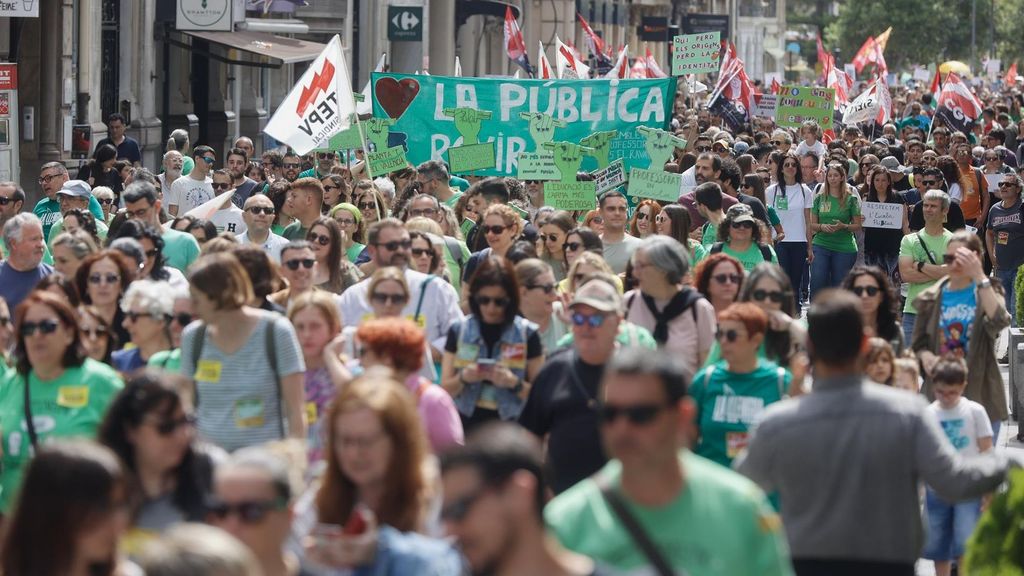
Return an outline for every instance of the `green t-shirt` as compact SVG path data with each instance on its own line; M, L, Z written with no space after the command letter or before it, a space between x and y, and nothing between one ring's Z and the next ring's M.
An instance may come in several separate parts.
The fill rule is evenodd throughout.
M632 323L624 320L620 323L618 333L616 337L616 342L623 347L639 347L653 350L657 349L657 344L649 330ZM574 336L571 331L558 340L557 344L557 348L561 348L567 346L571 346L574 341Z
M167 372L176 374L180 372L181 353L180 348L170 350L166 350L155 353L151 356L147 362L148 367L162 370Z
M451 175L449 181L449 186L457 189L464 192L470 187L469 181L465 179L455 175Z
M703 230L701 242L702 246L706 249L710 249L713 244L717 242L717 234L718 226L709 220L703 225L702 230Z
M679 457L685 472L685 487L674 500L657 508L640 506L623 497L626 506L677 573L692 576L748 575L773 576L793 574L786 541L780 520L761 490L749 480L708 460L684 450ZM612 510L593 479L587 479L570 488L551 501L544 510L545 521L561 543L569 549L621 571L635 571L649 565L649 561ZM621 485L622 463L614 459L598 472L617 488Z
M271 231L278 236L282 236L284 231L287 227L286 225L274 224L271 227Z
M346 251L346 256L349 262L354 263L365 248L366 246L355 241Z
M730 372L723 363L706 367L695 375L689 393L696 405L700 438L695 449L695 453L727 467L731 466L732 461L747 444L748 431L766 406L782 399L789 387L792 377L790 373L773 362L761 359L753 372L745 374Z
M462 271L448 244L451 240L455 240L458 244L461 255L461 260L464 268L472 255L465 242L451 237L445 237L444 247L442 250L448 271L451 278L451 283L458 294L461 290L461 281Z
M164 245L162 252L166 265L177 269L187 276L187 268L199 257L200 251L198 242L192 234L171 229L164 228L162 234Z
M838 198L822 193L815 196L812 204L811 213L816 216L819 224L832 224L837 223L852 224L855 218L860 215L860 203L856 196L849 194L843 206L841 206ZM858 251L854 233L848 230L841 230L834 232L819 231L814 234L812 245L842 253L854 253Z
M456 204L463 195L461 192L456 192L453 188L453 195L449 199L444 201L443 204L449 207L454 209Z
M702 261L707 255L707 249L700 243L692 239L688 239L688 245L692 254L692 258L691 267Z
M46 242L47 248L51 247L55 239L63 230L63 224L62 219L52 225ZM100 219L96 220L97 233L100 240L106 240L109 229L106 223Z
M747 272L752 270L759 264L765 261L760 246L755 243L751 243L747 250L740 252L733 250L728 244L724 244L721 251L739 260ZM771 262L778 263L778 259L773 247L770 245L766 245L771 256Z
M899 259L910 258L916 263L921 262L928 264L942 264L943 257L948 243L953 233L943 228L940 236L931 236L923 229L918 232L904 236L901 241L899 255ZM903 312L916 314L916 310L913 306L913 301L921 292L934 284L936 280L931 280L924 282L910 283L906 301ZM927 254L922 244L922 240L927 249Z
M28 376L32 416L39 443L44 444L51 438L85 437L93 439L110 402L123 386L123 381L111 366L87 358L82 366L69 368L56 380L41 382L32 371ZM25 423L24 376L12 370L8 372L0 390L0 433L2 437L3 452L2 459L3 467L0 478L0 511L8 514L16 499L22 477L31 455L31 442Z
M308 232L308 229L302 227L301 223L299 221L295 221L290 224L282 231L281 236L282 236L290 241L297 240L305 240Z
M778 214L773 206L768 206L766 207L770 223L773 227L781 224L781 220L779 218Z
M52 226L61 220L60 203L55 199L44 198L37 203L33 209L33 213L40 218L43 225L43 234L44 238L49 238L49 234ZM104 221L104 215L101 206L96 198L90 195L89 200L89 210L98 221Z

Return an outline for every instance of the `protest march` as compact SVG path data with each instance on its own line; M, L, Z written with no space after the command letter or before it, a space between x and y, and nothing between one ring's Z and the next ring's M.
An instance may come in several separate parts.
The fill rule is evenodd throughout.
M847 65L817 37L817 69L755 78L727 33L675 30L662 63L649 48L605 43L579 12L581 50L554 36L531 63L516 11L502 6L507 75L441 75L394 66L386 54L362 86L343 34L333 34L316 56L294 65L294 85L270 106L266 125L225 142L174 126L159 165L145 165L120 113L108 116L108 133L78 168L57 160L0 184L0 572L3 576L722 575L1024 575L1024 430L1017 425L1024 395L1024 276L1024 80L1014 63L998 72L945 62L890 70L884 56L900 49L900 30L879 26Z

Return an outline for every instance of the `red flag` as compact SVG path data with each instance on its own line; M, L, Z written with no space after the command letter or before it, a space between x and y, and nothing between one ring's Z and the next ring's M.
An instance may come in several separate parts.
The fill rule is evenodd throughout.
M816 40L817 58L818 62L822 64L822 80L825 80L824 69L826 58L830 56L825 50L821 38L820 33L816 33Z
M741 104L749 117L750 111L754 105L754 91L753 86L745 72L743 61L733 56L729 63L729 68L722 71L719 76L718 82L708 102L709 108L719 96L727 99L735 103Z
M543 43L539 41L538 65L537 78L542 79L551 79L555 76L545 52Z
M619 51L617 60L609 72L604 75L604 78L608 79L617 78L621 79L628 78L629 74L628 53L628 44Z
M943 85L937 102L936 117L942 117L948 126L955 130L965 131L981 117L983 106L968 86L954 73L950 72Z
M858 51L853 60L856 72L859 74L867 64L873 64L878 68L887 72L887 69L884 58L884 52L893 27L890 27L877 37L869 37Z
M869 36L868 38L858 51L852 61L853 64L857 73L860 74L869 61L869 56L874 55L876 44L874 36Z
M938 102L939 96L941 92L941 74L937 69L935 75L933 78L930 88L930 92L933 97L933 107L936 108L938 107Z
M780 93L783 87L778 83L777 79L773 77L770 90L770 93L776 95Z
M643 58L636 58L633 65L629 71L629 78L640 79L648 78L648 73L646 60Z
M592 29L584 18L581 13L577 11L577 17L583 30L587 37L590 51L596 58L605 54L605 46L603 41Z
M647 78L665 78L668 76L658 65L649 47L646 51Z
M530 66L522 33L517 21L514 16L511 7L507 5L504 24L504 40L507 56L521 67L529 74L533 74L532 66Z
M849 100L847 92L845 79L841 79L835 67L834 58L831 54L823 53L823 68L822 72L825 79L826 87L834 89L834 103L837 110L842 104L846 104Z
M1018 77L1017 68L1017 62L1015 61L1009 68L1006 75L1004 79L1004 83L1011 86L1015 85Z

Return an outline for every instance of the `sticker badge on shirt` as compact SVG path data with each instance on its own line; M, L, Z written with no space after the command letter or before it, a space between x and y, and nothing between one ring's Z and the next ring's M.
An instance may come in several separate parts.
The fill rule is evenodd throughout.
M58 395L57 402L59 406L69 408L83 408L88 404L89 392L88 386L61 386L58 390Z
M788 198L784 195L777 195L775 199L775 206L777 210L786 211L788 210Z
M501 350L500 363L506 367L512 369L524 369L526 366L526 344L520 343L518 344L501 344Z
M998 244L1003 245L1007 245L1008 243L1009 235L1008 231L1001 231L997 233L997 240Z
M476 362L479 356L479 346L477 345L460 342L457 347L454 365L458 368L464 368Z
M215 383L219 383L221 377L222 365L221 361L207 360L199 360L197 364L194 380L201 382Z
M748 432L726 432L726 438L727 456L730 458L736 458L743 449L747 447L748 443Z
M318 414L318 408L315 402L307 402L305 406L306 410L307 422L310 425L316 423Z
M821 205L821 212L825 212L826 213L831 211L832 210L831 206L831 202L829 200L825 200Z
M258 398L245 398L236 401L234 409L235 423L238 428L259 428L265 425L264 403L262 399Z

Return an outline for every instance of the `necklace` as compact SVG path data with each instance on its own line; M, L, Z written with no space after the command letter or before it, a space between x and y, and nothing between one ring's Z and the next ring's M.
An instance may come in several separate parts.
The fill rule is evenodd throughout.
M595 412L598 404L597 399L588 392L579 380L576 369L577 360L582 363L577 356L574 360L572 370L570 374L570 379L575 387L586 400L587 409Z

